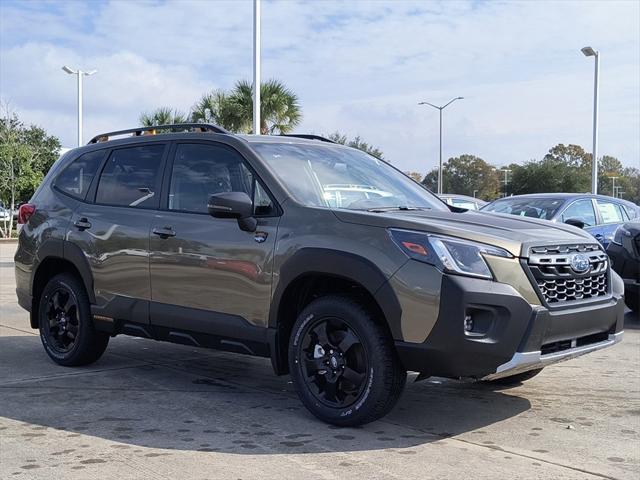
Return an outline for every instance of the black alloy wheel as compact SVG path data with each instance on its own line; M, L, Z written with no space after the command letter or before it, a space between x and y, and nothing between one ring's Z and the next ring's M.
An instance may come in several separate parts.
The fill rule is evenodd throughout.
M343 321L337 318L321 318L309 327L301 344L303 362L301 367L305 382L310 391L319 401L328 406L342 408L352 405L361 395L366 384L368 359L366 350L354 330Z
M109 341L109 334L95 329L89 299L84 286L80 279L71 273L62 273L50 279L39 294L37 299L38 305L37 310L40 338L47 354L57 364L65 366L78 366L85 365L95 362L104 353Z
M48 322L48 328L45 329L44 334L53 348L61 354L67 353L73 349L79 332L78 309L78 301L73 292L64 286L60 286L47 298L46 309L44 313Z
M311 413L323 421L340 426L355 426L371 422L380 418L391 410L400 396L406 380L406 371L398 358L392 338L383 318L363 299L342 295L326 295L315 299L299 312L290 335L288 359L292 381L302 402Z

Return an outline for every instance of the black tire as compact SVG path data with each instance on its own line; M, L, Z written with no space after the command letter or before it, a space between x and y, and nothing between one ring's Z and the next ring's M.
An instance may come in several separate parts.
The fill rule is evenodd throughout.
M99 359L104 352L109 342L109 335L95 330L91 316L89 300L83 285L76 277L68 273L64 273L52 277L45 286L39 299L38 318L40 337L46 352L53 361L60 365L67 366L78 366L90 364Z
M536 369L527 371L521 373L506 377L490 380L489 383L493 384L507 387L520 385L521 383L530 379L542 372L543 368Z
M289 364L293 383L302 402L309 411L322 421L339 426L355 426L371 422L384 416L393 408L402 393L406 379L406 373L399 360L389 333L369 310L352 298L332 295L315 299L299 315L293 327L289 344ZM322 340L322 332L327 335Z

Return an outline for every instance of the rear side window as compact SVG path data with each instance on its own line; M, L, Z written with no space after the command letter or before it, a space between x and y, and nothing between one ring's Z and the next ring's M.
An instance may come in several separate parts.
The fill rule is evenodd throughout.
M596 223L596 218L591 199L583 199L574 202L566 208L562 214L561 222L565 222L570 219L580 220L580 221L584 222L585 226L594 226Z
M616 203L597 200L598 209L602 218L602 223L616 223L623 222L624 220L620 205Z
M623 205L623 208L627 214L627 215L631 221L637 217L637 211L632 208L625 205Z
M123 206L146 208L153 208L157 206L157 194L159 190L159 179L162 159L165 148L164 144L156 144L119 149L112 152L101 174L96 195L96 203Z
M105 151L100 150L86 153L70 163L57 177L54 182L55 187L65 193L77 199L84 200L90 185L104 157Z

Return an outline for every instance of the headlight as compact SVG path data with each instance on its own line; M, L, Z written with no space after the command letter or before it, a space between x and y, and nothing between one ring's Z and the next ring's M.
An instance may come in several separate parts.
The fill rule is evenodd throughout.
M456 238L406 230L390 229L390 234L393 240L410 258L436 266L444 271L469 276L492 279L493 276L484 258L485 255L513 258L511 254L504 249L484 244Z

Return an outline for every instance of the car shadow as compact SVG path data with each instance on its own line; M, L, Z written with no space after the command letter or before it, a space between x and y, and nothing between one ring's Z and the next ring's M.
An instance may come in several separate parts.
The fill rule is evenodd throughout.
M640 312L634 312L628 309L627 310L624 319L624 329L640 329Z
M288 376L275 377L268 360L124 337L113 339L104 357L91 367L65 368L53 364L44 353L37 335L0 337L0 424L3 428L2 435L16 435L24 442L34 442L53 435L64 452L64 437L92 436L108 441L110 448L119 449L146 447L166 450L151 452L147 456L166 454L171 450L190 450L244 454L266 454L369 450L410 447L477 430L527 411L531 406L527 399L491 388L485 385L434 379L417 382L408 381L404 394L394 410L382 420L357 428L341 428L324 424L310 415L298 400Z

